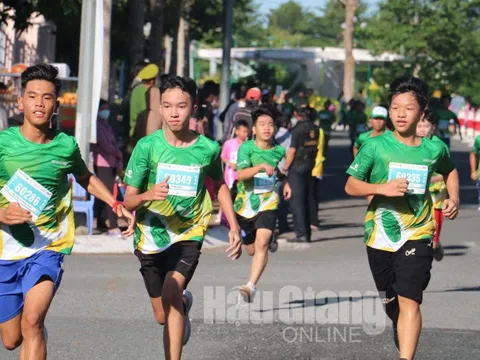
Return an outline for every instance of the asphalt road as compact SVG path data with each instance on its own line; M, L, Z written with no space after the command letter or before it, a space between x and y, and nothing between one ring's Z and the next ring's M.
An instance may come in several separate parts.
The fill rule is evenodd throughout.
M315 235L313 244L292 246L282 242L278 252L271 255L267 269L259 285L254 305L238 304L236 287L245 282L248 274L250 259L246 256L235 262L227 260L223 249L205 250L201 256L200 264L189 287L195 297L190 316L192 320L192 336L184 351L184 359L398 359L392 340L392 330L378 302L362 242L363 219L366 203L361 199L348 199L343 192L348 157L345 138L337 135L327 161L327 173L322 185L322 202L320 212L322 230ZM162 328L155 323L134 255L73 255L66 260L63 282L47 317L49 358L54 360L133 359L163 359ZM480 359L480 288L478 277L480 266L480 228L475 189L468 179L468 155L464 144L454 143L453 156L462 176L462 205L459 219L445 222L442 238L446 251L444 261L434 264L431 282L425 294L422 307L424 326L416 359ZM16 358L17 354L0 349L0 360Z

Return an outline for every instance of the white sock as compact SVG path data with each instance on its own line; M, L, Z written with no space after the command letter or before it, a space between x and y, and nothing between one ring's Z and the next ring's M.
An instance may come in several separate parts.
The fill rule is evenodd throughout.
M247 286L249 286L252 291L255 291L256 289L255 283L254 285L253 283L249 281L247 284Z

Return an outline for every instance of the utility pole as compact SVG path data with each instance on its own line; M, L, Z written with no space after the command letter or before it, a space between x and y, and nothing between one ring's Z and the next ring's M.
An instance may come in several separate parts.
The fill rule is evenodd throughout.
M103 22L103 0L82 0L81 26L80 43L79 64L78 101L76 113L75 136L77 140L83 160L89 165L89 149L90 143L96 143L96 121L101 90L103 59L103 37L104 33Z
M233 8L234 0L223 0L224 25L223 30L223 43L222 66L220 88L220 112L222 112L227 106L229 102L229 89L230 71L231 55L232 39L233 17Z
M344 64L344 83L343 87L344 97L347 102L354 98L355 65L355 60L353 56L353 36L355 23L355 15L358 5L358 0L340 0L345 7L345 12L346 16L344 34L345 63Z

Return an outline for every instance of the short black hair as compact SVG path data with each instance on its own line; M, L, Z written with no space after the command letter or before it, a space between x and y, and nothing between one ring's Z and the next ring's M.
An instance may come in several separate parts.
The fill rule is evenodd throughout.
M446 100L451 101L452 99L451 95L447 93L443 93L445 94L442 94L441 99L440 99L442 103Z
M234 129L239 129L241 127L247 127L245 128L249 129L249 125L247 121L242 119L241 119L237 121L234 126L236 128Z
M276 113L272 110L270 106L266 105L261 105L253 109L252 114L252 119L253 125L255 125L259 117L265 115L270 116L273 120L275 125Z
M171 89L180 88L183 92L187 92L190 96L192 100L192 104L193 104L197 95L197 86L194 80L187 78L178 76L166 75L162 75L160 79L161 84L160 85L160 94L163 95L167 90Z
M427 121L436 126L438 119L435 111L429 108L427 108L424 113L424 117L423 120Z
M99 102L99 108L103 106L104 105L108 105L109 103L108 101L102 98L101 98Z
M22 91L26 89L27 83L34 80L42 80L50 82L55 85L55 92L58 97L61 87L61 82L58 76L58 69L52 65L41 63L28 67L21 75L21 81Z
M277 117L277 127L288 128L288 126L290 122L290 118L285 114L281 114L281 115Z
M427 106L429 99L429 88L426 82L416 77L410 76L403 76L397 78L390 84L389 95L389 104L390 106L394 97L400 94L407 93L412 93L415 97L419 106L421 111L424 111Z

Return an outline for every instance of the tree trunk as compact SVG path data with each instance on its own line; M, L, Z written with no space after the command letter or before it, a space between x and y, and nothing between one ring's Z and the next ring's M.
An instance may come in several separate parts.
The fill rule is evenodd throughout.
M344 32L344 46L345 52L344 75L344 97L347 102L354 98L354 91L355 69L355 61L353 55L353 43L354 21L355 13L357 9L358 5L358 0L345 0L346 24Z
M143 30L145 19L145 4L144 0L128 0L128 11L129 15L128 26L129 54L129 66L130 72L128 82L129 86L136 74L136 63L144 60L144 35Z
M183 0L180 12L180 16L178 30L177 53L177 75L182 76L189 76L189 55L190 51L189 46L189 31L190 11L193 4L193 0Z
M164 21L163 17L164 11L164 0L150 0L150 4L151 18L150 20L152 25L151 30L150 39L149 56L150 62L158 65L161 70L165 70L164 67L165 65L163 57L163 27Z
M175 15L175 20L173 24L173 29L175 29L175 32L173 36L171 58L168 73L172 75L177 75L178 66L177 66L179 59L178 49L178 45L180 41L180 32L179 34L180 26L181 12L184 4L184 0L178 0L177 7Z
M112 6L112 0L103 0L104 10L103 14L104 18L103 60L102 86L101 91L101 98L110 101L113 97L110 90L111 86L110 77L110 46L111 28Z

